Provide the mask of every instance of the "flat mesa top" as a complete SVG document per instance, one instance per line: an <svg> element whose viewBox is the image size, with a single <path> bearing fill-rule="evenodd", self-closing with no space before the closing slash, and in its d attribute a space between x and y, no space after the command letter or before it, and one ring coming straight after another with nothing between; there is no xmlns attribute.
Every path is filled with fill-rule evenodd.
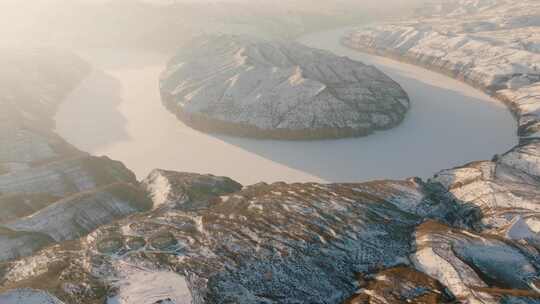
<svg viewBox="0 0 540 304"><path fill-rule="evenodd" d="M367 135L374 131L393 127L401 122L409 107L408 96L398 84L376 68L326 51L310 48L295 42L281 41L267 41L243 36L223 35L219 36L204 36L195 39L180 50L169 63L161 78L161 92L165 105L182 120L194 128L205 131L252 137L287 139L311 139L349 137Z"/></svg>

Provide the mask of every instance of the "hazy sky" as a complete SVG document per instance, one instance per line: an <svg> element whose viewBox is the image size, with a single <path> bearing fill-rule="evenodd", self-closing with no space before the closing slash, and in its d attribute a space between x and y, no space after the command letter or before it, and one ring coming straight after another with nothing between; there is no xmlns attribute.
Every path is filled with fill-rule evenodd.
<svg viewBox="0 0 540 304"><path fill-rule="evenodd" d="M144 40L151 44L163 42L166 38L158 35L183 36L190 26L211 31L219 28L222 23L243 25L244 29L239 33L244 33L247 29L256 31L261 30L268 32L277 31L298 31L298 27L294 29L287 26L296 22L304 22L306 28L314 29L317 25L332 26L332 22L337 25L341 22L360 24L384 17L407 16L416 7L427 0L288 0L284 1L266 0L34 0L30 1L12 0L0 0L0 44L26 44L30 43L41 44L76 44L80 45L83 39L87 39L88 44L105 44L120 40L130 40L129 43L139 43ZM158 12L136 6L126 10L124 6L105 6L94 9L78 6L82 4L102 4L107 2L116 3L127 3L148 2L158 4L181 3L192 3L197 5ZM209 7L204 6L209 3L222 4ZM230 7L225 3L231 3Z"/></svg>

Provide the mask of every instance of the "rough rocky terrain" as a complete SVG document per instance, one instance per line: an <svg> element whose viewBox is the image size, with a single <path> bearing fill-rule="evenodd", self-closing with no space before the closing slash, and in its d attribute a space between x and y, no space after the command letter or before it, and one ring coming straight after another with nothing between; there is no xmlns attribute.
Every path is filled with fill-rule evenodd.
<svg viewBox="0 0 540 304"><path fill-rule="evenodd" d="M402 181L383 181L358 184L257 184L240 189L230 179L157 170L143 183L154 199L154 210L149 213L134 215L99 229L77 242L49 248L34 256L4 264L3 280L6 289L39 287L44 277L48 280L46 290L67 303L100 303L108 297L119 299L120 303L132 303L125 295L127 286L143 284L140 277L150 276L155 280L164 280L174 272L178 281L189 289L188 298L177 296L182 290L171 289L159 294L159 300L172 299L172 303L330 303L346 301L359 287L359 294L349 301L353 303L398 303L404 299L438 303L458 300L467 303L497 303L502 300L532 303L538 298L539 262L538 245L529 238L508 238L505 232L493 232L481 224L486 215L471 201L457 199L443 184L433 181L425 183L417 179ZM534 200L525 198L519 206L520 211L535 215ZM516 169L514 176L537 177ZM387 280L396 280L397 284L384 285ZM508 195L513 189L500 189ZM144 297L152 295L148 290Z"/></svg>
<svg viewBox="0 0 540 304"><path fill-rule="evenodd" d="M162 76L160 85L163 101L168 108L187 124L203 131L261 138L302 139L334 138L367 135L374 131L394 127L402 121L409 107L408 97L399 85L374 67L323 51L309 48L293 42L272 42L241 36L221 35L196 38L177 53Z"/></svg>
<svg viewBox="0 0 540 304"><path fill-rule="evenodd" d="M519 126L520 144L507 152L495 155L492 160L476 161L456 168L443 170L425 182L416 178L400 181L378 181L352 184L258 184L244 187L225 177L156 170L138 185L124 167L112 161L84 156L100 164L100 170L88 170L76 160L78 175L62 173L73 167L51 162L36 166L44 172L54 172L43 180L52 187L41 188L32 176L42 176L33 166L21 161L8 169L11 173L0 175L2 191L19 189L3 198L0 216L3 226L0 230L2 248L8 255L0 265L0 303L144 304L165 303L525 303L540 303L540 141L535 134L535 83L516 88L508 85L517 76L498 81L475 78L491 85L479 86L498 96L504 93L518 120L529 119L531 125ZM464 11L480 14L504 13L504 19L533 20L535 1L518 2L512 10L504 0L456 0L421 11L450 25L444 18L458 18ZM113 219L92 216L96 225L84 226L86 212L142 206L143 213L121 214ZM499 69L505 69L505 61L512 65L513 56L503 53L500 58L474 58L473 62L494 61ZM40 223L61 208L70 212L59 221ZM381 47L377 52L407 60L407 52L400 55ZM94 180L95 189L81 189L81 180ZM371 29L353 35L366 38L382 31ZM514 63L530 67L538 62L522 61L525 56ZM461 73L473 75L475 65L469 64ZM54 175L68 176L68 184L60 184ZM520 74L519 79L535 79L529 74ZM530 2L529 10L524 10L520 3ZM357 39L354 47L376 51L366 46L360 47ZM110 191L128 187L130 191ZM14 201L22 207L13 209ZM87 204L98 208L81 208Z"/></svg>

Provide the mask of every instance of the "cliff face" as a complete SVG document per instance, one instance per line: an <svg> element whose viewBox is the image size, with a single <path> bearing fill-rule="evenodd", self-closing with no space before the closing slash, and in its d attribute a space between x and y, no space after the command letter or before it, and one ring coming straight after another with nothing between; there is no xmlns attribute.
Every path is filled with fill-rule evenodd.
<svg viewBox="0 0 540 304"><path fill-rule="evenodd" d="M415 237L416 252L410 258L417 269L436 279L449 289L456 299L465 303L498 303L504 296L508 300L523 297L523 301L527 301L526 297L538 298L539 273L538 268L538 249L521 243L512 243L500 238L490 235L475 234L468 231L453 229L435 222L426 222L416 228Z"/></svg>
<svg viewBox="0 0 540 304"><path fill-rule="evenodd" d="M490 162L478 162L454 169L442 171L430 180L442 184L451 194L465 204L476 206L482 213L482 218L479 224L478 228L490 233L499 235L506 238L518 240L525 239L537 245L540 240L538 228L540 221L540 194L538 184L540 164L540 141L536 141L517 147L502 156L498 160Z"/></svg>
<svg viewBox="0 0 540 304"><path fill-rule="evenodd" d="M161 79L161 90L164 102L178 117L192 127L206 131L252 137L294 139L309 139L342 137L366 135L376 130L391 128L401 122L409 106L408 97L398 84L373 67L322 51L308 48L299 44L286 42L270 42L239 36L209 36L196 39L181 50L169 64Z"/></svg>
<svg viewBox="0 0 540 304"><path fill-rule="evenodd" d="M80 249L69 253L57 248L51 248L32 258L10 264L4 277L7 281L6 285L12 287L29 278L23 269L38 259L50 265L57 258L70 262L60 270L68 279L71 272L91 273L99 284L107 285L106 279L134 269L129 265L144 265L148 272L157 272L161 269L173 269L184 277L190 289L194 303L237 303L270 302L291 303L297 302L334 303L343 300L355 291L355 272L364 273L408 262L414 227L420 223L426 209L435 217L444 220L446 210L457 210L426 197L423 185L411 180L404 182L381 182L366 184L332 185L306 184L260 184L247 187L240 191L214 193L209 189L201 193L210 201L209 207L193 211L178 207L196 199L178 195L176 200L168 200L150 214L132 217L99 229L80 242ZM175 191L193 192L197 187L186 174L155 172L169 184L184 184ZM90 294L65 296L68 302L81 303L94 299ZM82 286L92 282L74 280L58 281L59 286L69 285ZM155 189L166 183L154 178L147 185ZM44 266L40 272L48 273L50 267Z"/></svg>

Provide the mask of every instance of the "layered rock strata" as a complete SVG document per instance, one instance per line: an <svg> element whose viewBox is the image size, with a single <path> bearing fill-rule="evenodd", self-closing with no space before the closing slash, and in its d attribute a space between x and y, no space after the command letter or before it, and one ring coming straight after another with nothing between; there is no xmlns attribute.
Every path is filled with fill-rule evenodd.
<svg viewBox="0 0 540 304"><path fill-rule="evenodd" d="M89 235L75 242L46 249L31 257L4 264L3 283L6 289L36 288L38 278L51 278L51 285L45 289L67 303L100 303L108 298L116 298L122 295L125 284L142 284L137 279L140 271L157 280L166 279L172 269L189 289L189 301L196 303L334 303L345 301L354 293L359 293L348 303L399 303L406 300L428 303L454 302L458 300L467 303L498 303L502 301L524 301L531 304L540 296L537 292L540 278L539 246L530 237L510 238L505 231L494 231L484 226L484 220L492 218L472 201L458 198L446 189L445 184L434 180L425 183L417 179L402 181L383 181L358 184L259 184L241 188L228 178L155 170L144 183L157 207L150 213L135 215L101 227ZM537 214L530 196L524 196L515 210ZM506 177L523 178L527 176L538 185L538 177L515 168ZM159 297L163 301L171 299L172 303L185 303L183 299L175 299L172 291ZM498 189L499 193L513 193L510 189ZM109 278L126 278L119 281Z"/></svg>

